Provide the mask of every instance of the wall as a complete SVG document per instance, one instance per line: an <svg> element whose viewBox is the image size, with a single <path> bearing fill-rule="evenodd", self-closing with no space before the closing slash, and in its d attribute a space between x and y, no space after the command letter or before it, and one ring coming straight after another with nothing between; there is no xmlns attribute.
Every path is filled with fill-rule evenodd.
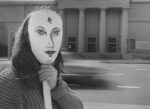
<svg viewBox="0 0 150 109"><path fill-rule="evenodd" d="M131 3L129 11L129 38L130 36L135 37L135 40L138 41L150 41L150 2L140 2L142 3L138 2L137 3L136 2L132 3Z"/></svg>
<svg viewBox="0 0 150 109"><path fill-rule="evenodd" d="M99 22L100 18L99 20L100 12L100 10L98 9L87 9L85 13L85 23L86 33L87 35L90 34L88 35L92 34L96 36L98 36L99 30Z"/></svg>
<svg viewBox="0 0 150 109"><path fill-rule="evenodd" d="M108 9L107 12L107 18L106 23L107 21L107 27L106 25L107 29L107 35L113 35L120 36L121 30L120 31L121 27L121 9Z"/></svg>
<svg viewBox="0 0 150 109"><path fill-rule="evenodd" d="M66 10L65 13L66 14L65 18L66 22L65 20L66 28L66 33L68 37L76 37L78 34L78 17L79 19L78 10L76 9L69 9L71 10ZM73 36L70 36L71 35Z"/></svg>

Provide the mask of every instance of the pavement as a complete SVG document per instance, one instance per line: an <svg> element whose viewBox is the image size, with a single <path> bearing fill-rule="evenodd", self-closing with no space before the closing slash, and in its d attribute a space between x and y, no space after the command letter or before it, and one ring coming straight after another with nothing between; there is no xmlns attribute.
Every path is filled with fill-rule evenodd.
<svg viewBox="0 0 150 109"><path fill-rule="evenodd" d="M138 59L132 59L128 60L130 59L126 60L128 59L124 60L126 59L122 60L124 59L119 60L107 59L66 59L65 61L65 65L69 65L73 64L74 65L84 63L94 62L98 63L96 62L101 63L113 63L128 64L150 64L150 60ZM84 105L85 109L150 109L150 106L148 105L141 105L125 104L117 104L109 103L93 102L84 102Z"/></svg>
<svg viewBox="0 0 150 109"><path fill-rule="evenodd" d="M116 63L131 64L150 64L150 59L145 60L147 59L74 59L68 58L70 59L64 59L64 61L65 63L70 62L68 63L73 62L84 62L88 61L93 62L108 63ZM0 58L0 62L8 62L10 61L6 58Z"/></svg>
<svg viewBox="0 0 150 109"><path fill-rule="evenodd" d="M131 59L129 60L125 59L127 60L123 59L118 60L120 59L116 60L118 59L113 60L115 59L65 59L65 63L77 62L75 63L80 62L78 63L83 62L87 62L85 61L89 62L93 62L106 63L114 63L127 64L150 64L150 60L138 59Z"/></svg>
<svg viewBox="0 0 150 109"><path fill-rule="evenodd" d="M100 103L90 102L86 102L88 103L84 103L84 105L85 109L150 109L150 106L146 105L133 105L129 104L131 105L127 104L120 104L106 103Z"/></svg>
<svg viewBox="0 0 150 109"><path fill-rule="evenodd" d="M117 104L109 103L93 102L85 102L83 103L84 105L84 109L150 109L150 106L148 105L140 105L124 104ZM72 63L90 62L94 62L107 63L113 63L128 64L150 64L150 60L135 59L127 60L114 60L110 59L112 60L96 59L67 59L69 60L65 60L66 65L67 64ZM0 63L1 65L5 64L9 64L11 62L7 59L0 59Z"/></svg>

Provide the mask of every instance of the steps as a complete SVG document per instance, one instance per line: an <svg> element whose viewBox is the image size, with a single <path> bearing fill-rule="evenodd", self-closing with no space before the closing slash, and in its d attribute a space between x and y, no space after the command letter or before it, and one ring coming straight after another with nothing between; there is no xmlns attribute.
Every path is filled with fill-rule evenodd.
<svg viewBox="0 0 150 109"><path fill-rule="evenodd" d="M64 60L69 59L120 59L118 60L122 59L126 59L124 60L128 59L126 60L133 59L139 59L150 60L150 52L142 51L133 51L135 52L130 52L122 56L120 53L107 53L103 54L95 53L84 53L80 54L82 53L72 52L62 52L63 58Z"/></svg>

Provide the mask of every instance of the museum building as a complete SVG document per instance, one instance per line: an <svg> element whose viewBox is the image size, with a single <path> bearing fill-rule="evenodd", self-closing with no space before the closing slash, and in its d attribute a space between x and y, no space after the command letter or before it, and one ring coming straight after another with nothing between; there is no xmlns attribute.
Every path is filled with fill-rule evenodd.
<svg viewBox="0 0 150 109"><path fill-rule="evenodd" d="M145 56L149 56L150 50L150 1L146 0L59 0L55 1L45 0L38 1L34 0L24 0L16 1L7 0L3 1L0 1L0 46L1 44L0 51L0 57L11 57L11 51L16 31L21 23L28 13L44 5L49 6L55 10L59 13L63 20L63 28L64 26L63 38L62 51L68 52L86 57L97 58L128 58L132 57L137 54Z"/></svg>

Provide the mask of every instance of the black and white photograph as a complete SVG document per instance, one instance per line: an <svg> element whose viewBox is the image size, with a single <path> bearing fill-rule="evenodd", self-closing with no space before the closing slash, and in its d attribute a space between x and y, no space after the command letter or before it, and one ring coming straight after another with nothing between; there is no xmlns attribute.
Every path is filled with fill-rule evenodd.
<svg viewBox="0 0 150 109"><path fill-rule="evenodd" d="M0 109L150 109L150 0L0 0Z"/></svg>

